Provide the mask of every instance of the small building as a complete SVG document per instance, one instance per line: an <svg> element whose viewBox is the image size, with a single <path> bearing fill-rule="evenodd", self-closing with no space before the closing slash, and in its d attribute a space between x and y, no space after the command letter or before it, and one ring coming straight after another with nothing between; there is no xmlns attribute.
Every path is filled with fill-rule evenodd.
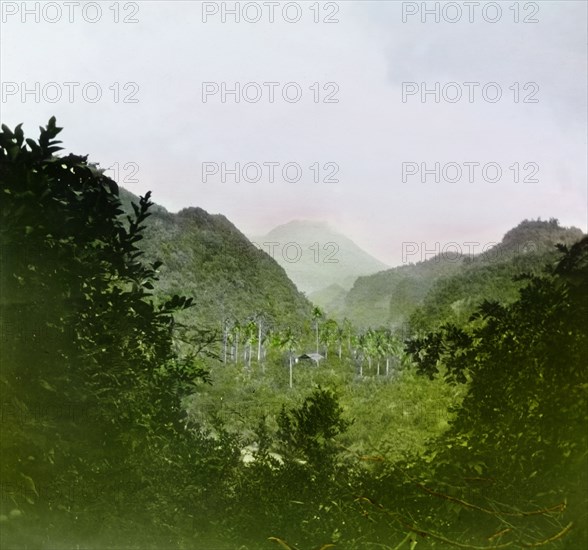
<svg viewBox="0 0 588 550"><path fill-rule="evenodd" d="M319 365L320 360L325 359L323 358L325 357L318 353L310 352L312 353L306 353L301 355L296 358L296 363L300 362L301 361L311 361L315 363L315 367Z"/></svg>

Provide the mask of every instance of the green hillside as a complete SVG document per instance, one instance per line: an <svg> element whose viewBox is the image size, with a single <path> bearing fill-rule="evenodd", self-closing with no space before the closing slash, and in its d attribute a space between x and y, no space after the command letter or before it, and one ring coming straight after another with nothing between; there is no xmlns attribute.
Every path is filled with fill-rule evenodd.
<svg viewBox="0 0 588 550"><path fill-rule="evenodd" d="M145 233L145 239L139 244L149 261L159 260L164 262L159 271L160 278L156 288L158 293L164 296L183 294L194 298L195 307L183 314L182 321L202 327L220 327L224 319L235 319L240 321L261 312L268 322L277 325L299 325L301 319L309 318L311 305L288 278L284 270L266 253L258 249L225 217L219 214L212 215L200 208L186 208L175 214L168 212L164 207L154 205ZM126 210L131 211L131 202L138 203L138 198L127 191L121 189L121 199Z"/></svg>
<svg viewBox="0 0 588 550"><path fill-rule="evenodd" d="M315 304L329 312L331 316L336 317L338 313L343 309L347 292L341 285L335 283L325 288L314 292L307 297Z"/></svg>
<svg viewBox="0 0 588 550"><path fill-rule="evenodd" d="M425 261L395 268L369 276L359 278L345 299L343 308L330 312L337 317L347 317L359 326L400 325L412 317L414 328L424 328L435 322L467 317L483 299L494 299L500 301L515 299L520 285L511 278L526 271L538 272L546 262L555 260L555 245L560 243L569 245L579 240L583 235L580 229L561 227L556 219L546 221L525 220L506 233L501 241L483 253L475 256L439 255Z"/></svg>
<svg viewBox="0 0 588 550"><path fill-rule="evenodd" d="M410 265L397 267L369 276L359 277L346 297L343 309L339 312L339 316L351 319L355 325L363 327L384 325L389 323L400 324L409 315L425 296L432 286L436 279L457 273L464 260L460 258L456 260L450 260L440 257L436 257L429 260ZM396 306L393 311L390 307L392 300Z"/></svg>

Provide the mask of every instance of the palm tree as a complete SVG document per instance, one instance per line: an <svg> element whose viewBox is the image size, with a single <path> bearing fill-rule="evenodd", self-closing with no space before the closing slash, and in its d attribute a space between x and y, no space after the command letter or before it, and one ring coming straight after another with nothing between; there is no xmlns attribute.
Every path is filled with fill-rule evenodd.
<svg viewBox="0 0 588 550"><path fill-rule="evenodd" d="M258 329L257 344L258 342L257 357L257 361L259 365L261 358L262 338L263 316L260 312L256 316L257 323Z"/></svg>
<svg viewBox="0 0 588 550"><path fill-rule="evenodd" d="M242 328L239 322L236 320L234 323L232 328L230 332L230 337L233 344L233 353L234 363L238 365L238 358L239 338Z"/></svg>
<svg viewBox="0 0 588 550"><path fill-rule="evenodd" d="M251 369L251 364L252 346L255 340L257 332L257 326L254 320L249 320L245 326L243 331L244 335L244 362L246 359L248 369Z"/></svg>
<svg viewBox="0 0 588 550"><path fill-rule="evenodd" d="M389 331L388 335L387 346L387 352L386 375L389 375L389 370L390 356L393 356L400 363L403 353L403 348L402 341L397 337Z"/></svg>
<svg viewBox="0 0 588 550"><path fill-rule="evenodd" d="M371 371L372 364L372 360L377 357L378 353L377 344L377 334L374 330L370 329L368 331L368 351L367 349L368 357L368 365Z"/></svg>
<svg viewBox="0 0 588 550"><path fill-rule="evenodd" d="M363 354L367 357L368 361L368 368L371 372L372 363L372 359L377 355L376 334L374 330L370 328L361 336L361 340L362 350Z"/></svg>
<svg viewBox="0 0 588 550"><path fill-rule="evenodd" d="M314 324L316 336L316 353L319 353L319 319L321 319L324 315L323 311L317 306L315 306L312 312L312 316L314 320Z"/></svg>
<svg viewBox="0 0 588 550"><path fill-rule="evenodd" d="M338 326L336 332L336 338L338 345L338 356L339 360L341 360L342 354L342 344L345 337L345 332L344 328Z"/></svg>
<svg viewBox="0 0 588 550"><path fill-rule="evenodd" d="M380 376L380 359L385 357L386 361L386 375L389 375L390 355L395 353L396 349L393 345L393 339L391 331L385 328L381 328L374 331L368 331L372 342L371 348L371 352L377 359L377 375Z"/></svg>
<svg viewBox="0 0 588 550"><path fill-rule="evenodd" d="M386 338L384 333L382 330L374 331L372 338L373 340L374 353L377 359L377 376L380 376L380 361L381 357L385 356L386 352Z"/></svg>
<svg viewBox="0 0 588 550"><path fill-rule="evenodd" d="M289 387L292 388L293 386L293 356L294 350L298 347L299 343L297 336L293 332L291 328L287 328L281 335L279 342L279 347L283 350L288 351L289 365Z"/></svg>
<svg viewBox="0 0 588 550"><path fill-rule="evenodd" d="M352 349L352 341L354 334L354 328L350 320L346 318L343 321L343 329L344 335L347 339L348 349L348 353L351 353Z"/></svg>
<svg viewBox="0 0 588 550"><path fill-rule="evenodd" d="M227 351L229 339L229 319L225 318L223 322L223 364L226 365L227 361Z"/></svg>
<svg viewBox="0 0 588 550"><path fill-rule="evenodd" d="M275 334L273 330L270 326L266 326L264 331L262 332L261 343L261 356L262 372L264 369L265 361L267 354L267 349L274 347L273 341Z"/></svg>
<svg viewBox="0 0 588 550"><path fill-rule="evenodd" d="M359 364L359 376L363 378L363 362L366 355L367 343L367 339L365 334L361 334L354 338L354 355Z"/></svg>
<svg viewBox="0 0 588 550"><path fill-rule="evenodd" d="M328 319L323 325L322 329L320 332L320 339L325 346L325 358L329 357L328 356L328 351L330 346L334 340L337 332L338 326L336 322L332 319Z"/></svg>

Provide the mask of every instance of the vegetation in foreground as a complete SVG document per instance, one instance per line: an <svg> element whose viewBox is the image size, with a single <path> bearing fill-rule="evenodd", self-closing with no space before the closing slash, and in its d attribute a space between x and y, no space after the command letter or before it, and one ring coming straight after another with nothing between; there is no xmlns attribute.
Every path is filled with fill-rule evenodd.
<svg viewBox="0 0 588 550"><path fill-rule="evenodd" d="M397 336L381 328L356 332L350 324L328 322L315 308L295 325L274 317L272 331L259 331L263 310L245 322L233 320L216 333L183 326L177 319L198 307L190 297L157 294L158 263L147 263L139 245L149 221L151 203L147 194L126 218L117 185L79 155L58 156L57 128L53 118L37 140L25 139L21 128L2 127L0 138L0 214L2 359L0 377L2 413L0 526L3 548L346 548L492 548L515 547L580 548L588 544L586 322L588 311L588 238L561 249L556 263L523 279L515 297L507 303L482 302L473 315L420 324L419 330L402 345ZM313 350L317 341L327 356L318 367L293 360L296 352Z"/></svg>

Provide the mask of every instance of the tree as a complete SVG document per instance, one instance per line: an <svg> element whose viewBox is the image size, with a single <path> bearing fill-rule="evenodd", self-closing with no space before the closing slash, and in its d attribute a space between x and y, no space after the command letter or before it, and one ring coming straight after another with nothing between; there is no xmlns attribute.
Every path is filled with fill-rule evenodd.
<svg viewBox="0 0 588 550"><path fill-rule="evenodd" d="M390 331L385 329L379 329L374 331L372 336L373 340L374 353L377 359L377 375L380 376L380 359L386 357L386 375L389 371L389 353Z"/></svg>
<svg viewBox="0 0 588 550"><path fill-rule="evenodd" d="M235 364L238 364L239 350L239 344L240 336L243 330L243 328L237 319L235 320L229 334L229 337L232 344L233 359Z"/></svg>
<svg viewBox="0 0 588 550"><path fill-rule="evenodd" d="M247 362L247 366L250 371L251 368L251 363L252 347L254 343L257 336L258 328L254 320L249 320L245 325L243 329L244 341L244 358Z"/></svg>
<svg viewBox="0 0 588 550"><path fill-rule="evenodd" d="M342 328L343 332L343 336L347 341L347 353L351 355L352 349L352 342L355 332L353 325L349 319L345 318L343 321Z"/></svg>
<svg viewBox="0 0 588 550"><path fill-rule="evenodd" d="M345 338L345 332L343 327L338 326L336 333L337 348L337 352L339 360L341 360L342 356L342 350L343 342Z"/></svg>
<svg viewBox="0 0 588 550"><path fill-rule="evenodd" d="M315 306L312 311L312 316L314 324L316 339L316 353L319 353L319 322L324 316L323 311L317 306Z"/></svg>
<svg viewBox="0 0 588 550"><path fill-rule="evenodd" d="M368 354L368 337L366 333L362 333L355 337L355 346L354 353L356 361L359 366L359 376L363 378L363 363Z"/></svg>
<svg viewBox="0 0 588 550"><path fill-rule="evenodd" d="M257 342L258 346L257 353L257 359L258 365L261 361L262 353L262 342L263 338L262 334L263 330L263 313L258 313L255 317L258 329Z"/></svg>
<svg viewBox="0 0 588 550"><path fill-rule="evenodd" d="M226 318L223 321L223 364L226 365L227 361L227 355L229 339L229 329L230 319Z"/></svg>
<svg viewBox="0 0 588 550"><path fill-rule="evenodd" d="M0 383L3 399L20 411L41 411L39 420L24 425L17 419L3 423L1 479L16 484L25 478L31 491L16 495L12 505L28 511L30 529L35 530L35 514L80 515L79 525L91 524L95 515L84 513L93 505L83 498L69 499L65 496L73 487L90 486L106 476L108 483L93 509L96 513L111 506L117 484L129 470L139 483L149 483L151 467L170 455L173 441L183 439L183 412L180 401L194 380L204 375L193 359L179 357L173 352L174 312L191 306L193 301L176 295L167 300L157 300L151 295L161 263L144 264L139 247L151 205L149 192L132 206L134 214L123 216L118 186L87 161L87 157L74 155L58 156L60 142L55 139L61 130L52 117L37 141L25 138L20 124L12 131L3 124L0 136L0 249L2 260L0 306L2 368ZM133 494L121 496L133 510ZM63 415L62 403L69 403L71 412ZM167 437L168 446L160 444Z"/></svg>
<svg viewBox="0 0 588 550"><path fill-rule="evenodd" d="M289 387L292 388L293 386L293 356L294 352L299 345L299 341L298 338L290 327L285 330L278 337L278 344L279 348L288 352L289 372Z"/></svg>
<svg viewBox="0 0 588 550"><path fill-rule="evenodd" d="M336 337L338 328L337 322L332 319L328 319L323 325L319 333L320 341L324 344L325 348L325 359L328 355L329 348L334 341Z"/></svg>
<svg viewBox="0 0 588 550"><path fill-rule="evenodd" d="M560 524L549 521L546 535L533 534L533 545L562 538L569 533L568 547L583 547L588 541L588 532L585 521L586 492L577 488L587 483L586 468L588 392L587 360L588 334L585 321L588 315L588 236L570 247L559 247L563 254L557 264L542 275L523 275L526 285L519 292L519 298L511 304L484 301L464 328L446 324L435 332L409 342L408 347L421 373L433 377L443 375L451 384L468 382L468 391L455 420L429 456L435 478L457 487L459 481L472 476L495 479L484 491L484 497L490 504L482 508L496 508L498 502L518 503L541 510L534 515L549 520L550 511L566 512ZM500 513L490 516L499 525ZM519 532L524 533L524 525L519 525ZM552 525L559 526L554 536Z"/></svg>
<svg viewBox="0 0 588 550"><path fill-rule="evenodd" d="M278 437L288 455L308 460L313 467L323 469L330 466L336 450L334 438L346 431L351 423L343 418L343 411L334 392L318 387L298 408L293 408L288 411L283 407L277 419L279 428Z"/></svg>

